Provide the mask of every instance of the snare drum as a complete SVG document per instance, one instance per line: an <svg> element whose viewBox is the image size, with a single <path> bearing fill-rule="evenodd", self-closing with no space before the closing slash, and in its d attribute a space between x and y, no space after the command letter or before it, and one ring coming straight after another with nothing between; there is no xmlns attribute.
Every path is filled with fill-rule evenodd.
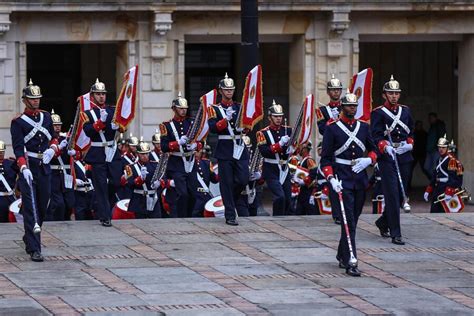
<svg viewBox="0 0 474 316"><path fill-rule="evenodd" d="M135 213L130 211L128 211L128 207L130 200L131 199L125 199L118 201L114 207L112 213L112 218L113 220L124 219L135 219Z"/></svg>
<svg viewBox="0 0 474 316"><path fill-rule="evenodd" d="M204 213L204 217L213 217L224 218L225 216L225 209L221 196L217 196L209 200L205 205Z"/></svg>
<svg viewBox="0 0 474 316"><path fill-rule="evenodd" d="M21 208L21 199L19 199L10 204L9 209L9 222L16 222L20 223L23 222L23 216L19 213Z"/></svg>

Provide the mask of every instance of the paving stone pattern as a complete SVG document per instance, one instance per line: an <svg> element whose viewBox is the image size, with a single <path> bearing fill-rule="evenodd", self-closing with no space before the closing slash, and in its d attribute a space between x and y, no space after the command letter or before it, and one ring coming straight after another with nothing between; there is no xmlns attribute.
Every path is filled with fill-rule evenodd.
<svg viewBox="0 0 474 316"><path fill-rule="evenodd" d="M172 219L115 221L112 228L103 228L96 222L45 223L43 233L43 253L47 261L33 264L25 253L21 239L22 227L16 224L0 224L0 315L114 315L118 314L143 315L407 315L474 315L474 213L459 214L430 214L422 213L402 214L402 231L407 245L397 246L380 237L374 225L376 215L365 214L361 216L357 237L360 269L363 273L361 278L348 277L337 265L335 258L340 228L327 216L241 218L239 227L228 227L219 219Z"/></svg>

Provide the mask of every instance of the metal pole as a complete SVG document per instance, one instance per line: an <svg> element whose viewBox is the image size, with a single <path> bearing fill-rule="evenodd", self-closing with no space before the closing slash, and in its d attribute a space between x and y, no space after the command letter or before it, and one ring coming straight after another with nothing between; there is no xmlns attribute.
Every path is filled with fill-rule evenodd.
<svg viewBox="0 0 474 316"><path fill-rule="evenodd" d="M244 76L254 67L258 64L259 50L259 44L258 40L259 36L258 27L258 0L241 0L241 46L242 68L242 72Z"/></svg>

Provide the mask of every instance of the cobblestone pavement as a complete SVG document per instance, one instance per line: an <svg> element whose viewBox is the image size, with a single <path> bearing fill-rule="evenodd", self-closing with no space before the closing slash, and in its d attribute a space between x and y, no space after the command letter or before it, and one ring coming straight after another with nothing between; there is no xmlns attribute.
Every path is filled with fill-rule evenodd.
<svg viewBox="0 0 474 316"><path fill-rule="evenodd" d="M380 237L373 223L376 215L362 214L357 237L360 265L363 276L359 278L350 277L337 267L335 256L339 229L328 216L242 218L238 227L226 226L221 219L179 219L116 221L111 229L102 227L96 222L58 222L45 224L42 239L46 261L42 263L33 263L25 253L21 240L22 228L16 224L0 224L0 314L40 315L57 314L115 315L119 313L134 315L343 315L383 314L472 315L474 310L474 213L452 214L415 214L402 214L402 229L407 245L397 246Z"/></svg>

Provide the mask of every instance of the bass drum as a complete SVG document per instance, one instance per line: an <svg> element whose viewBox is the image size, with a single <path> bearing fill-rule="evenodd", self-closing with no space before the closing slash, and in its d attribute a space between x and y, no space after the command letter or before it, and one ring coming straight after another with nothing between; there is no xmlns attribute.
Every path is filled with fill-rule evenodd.
<svg viewBox="0 0 474 316"><path fill-rule="evenodd" d="M131 199L124 199L117 202L112 211L112 219L114 220L127 219L135 219L135 213L130 211L128 211L128 207L130 200Z"/></svg>
<svg viewBox="0 0 474 316"><path fill-rule="evenodd" d="M21 198L17 200L10 204L9 209L9 222L15 222L22 223L23 221L23 217L20 213L21 205Z"/></svg>
<svg viewBox="0 0 474 316"><path fill-rule="evenodd" d="M221 196L216 196L208 201L205 205L204 213L204 217L211 217L224 218L225 216L225 209Z"/></svg>

